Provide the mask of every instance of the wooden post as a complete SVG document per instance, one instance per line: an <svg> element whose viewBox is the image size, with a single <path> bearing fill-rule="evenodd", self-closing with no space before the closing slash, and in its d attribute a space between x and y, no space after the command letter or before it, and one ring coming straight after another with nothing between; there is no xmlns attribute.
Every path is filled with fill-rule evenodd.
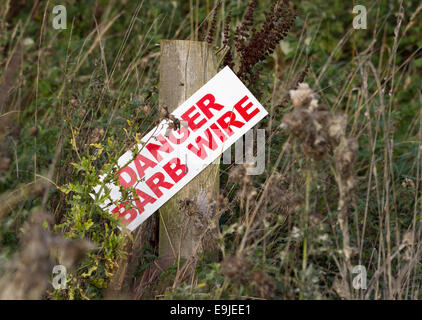
<svg viewBox="0 0 422 320"><path fill-rule="evenodd" d="M160 106L166 105L170 112L178 107L217 73L217 60L211 46L205 42L178 40L161 40L160 78L159 101ZM171 265L180 258L189 258L194 253L200 241L201 231L195 223L185 213L179 210L179 204L181 200L189 199L195 201L199 193L211 195L214 200L219 189L219 158L214 163L210 165L181 190L160 209L160 220L159 243L160 265L165 268ZM200 245L199 250L204 250Z"/></svg>

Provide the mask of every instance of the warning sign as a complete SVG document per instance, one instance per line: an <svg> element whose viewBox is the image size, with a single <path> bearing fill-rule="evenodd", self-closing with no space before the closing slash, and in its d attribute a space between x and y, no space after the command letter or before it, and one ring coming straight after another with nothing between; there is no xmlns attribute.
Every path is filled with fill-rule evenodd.
<svg viewBox="0 0 422 320"><path fill-rule="evenodd" d="M176 130L168 129L170 121L164 120L140 140L141 144L137 146L138 152L128 151L118 159L117 184L108 183L104 185L110 192L108 197L100 207L112 214L117 215L126 225L128 229L132 231L143 222L204 169L221 155L228 148L268 114L264 108L238 78L229 67L225 67L172 113L173 116L182 121L185 125ZM109 194L105 188L100 185L94 188L96 195L92 193L93 197ZM123 196L121 190L128 189L130 196Z"/></svg>

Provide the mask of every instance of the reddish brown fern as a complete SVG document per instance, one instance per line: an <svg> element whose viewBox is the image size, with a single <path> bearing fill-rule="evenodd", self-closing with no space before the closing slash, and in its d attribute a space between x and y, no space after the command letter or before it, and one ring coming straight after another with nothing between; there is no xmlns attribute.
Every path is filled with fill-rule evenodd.
<svg viewBox="0 0 422 320"><path fill-rule="evenodd" d="M259 31L255 28L251 28L254 21L254 12L258 1L252 0L248 6L247 12L240 26L236 29L235 36L235 44L236 50L240 57L240 62L238 74L242 80L247 82L249 86L255 84L259 76L260 68L255 66L264 60L273 53L279 42L285 38L294 23L296 17L296 13L289 9L289 0L279 0L272 3L270 10L266 17L265 21Z"/></svg>
<svg viewBox="0 0 422 320"><path fill-rule="evenodd" d="M212 44L214 40L214 37L216 28L217 20L217 16L218 10L221 4L221 1L218 1L213 10L213 14L211 22L210 27L208 34L206 38L207 43Z"/></svg>

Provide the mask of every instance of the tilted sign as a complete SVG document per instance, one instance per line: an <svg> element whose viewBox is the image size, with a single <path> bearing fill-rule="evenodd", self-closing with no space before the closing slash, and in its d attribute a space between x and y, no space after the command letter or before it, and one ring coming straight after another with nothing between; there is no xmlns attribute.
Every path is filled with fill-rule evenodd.
<svg viewBox="0 0 422 320"><path fill-rule="evenodd" d="M135 155L129 150L118 159L118 182L120 186L110 183L104 184L111 190L109 196L100 207L112 214L117 214L119 219L123 220L128 229L132 231L143 222L204 169L215 160L236 141L268 114L264 108L238 78L229 67L225 67L172 113L178 119L187 124L176 130L168 130L169 121L165 120L143 137ZM131 188L130 197L122 197L121 188ZM98 196L102 196L105 189L98 185L94 189Z"/></svg>

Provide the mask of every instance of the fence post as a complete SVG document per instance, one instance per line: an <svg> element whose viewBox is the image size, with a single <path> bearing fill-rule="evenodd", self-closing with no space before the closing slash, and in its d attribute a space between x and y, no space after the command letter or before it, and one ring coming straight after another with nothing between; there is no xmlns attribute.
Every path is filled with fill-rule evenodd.
<svg viewBox="0 0 422 320"><path fill-rule="evenodd" d="M217 60L211 45L205 42L181 40L161 40L159 106L166 105L170 112L178 107L217 73ZM219 189L219 158L205 169L163 206L160 209L160 220L159 243L160 265L165 268L181 258L189 258L194 252L200 240L200 231L190 218L189 220L183 211L179 209L180 200L189 199L193 200L197 198L199 193L211 195L214 200Z"/></svg>

